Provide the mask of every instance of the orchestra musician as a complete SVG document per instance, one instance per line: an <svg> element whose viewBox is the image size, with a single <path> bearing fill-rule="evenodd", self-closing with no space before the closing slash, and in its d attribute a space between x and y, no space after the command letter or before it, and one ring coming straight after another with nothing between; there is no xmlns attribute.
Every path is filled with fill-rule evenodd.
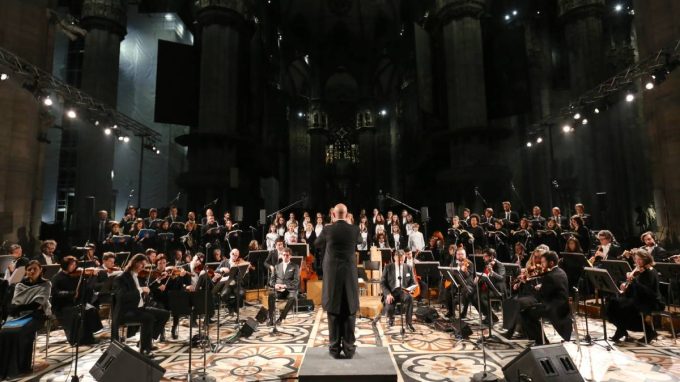
<svg viewBox="0 0 680 382"><path fill-rule="evenodd" d="M86 243L85 247L86 249L85 253L83 255L79 260L85 262L93 262L95 267L100 267L101 263L99 259L95 253L96 249L95 244L91 243Z"/></svg>
<svg viewBox="0 0 680 382"><path fill-rule="evenodd" d="M485 279L475 275L474 284L479 284L479 288L473 289L473 294L471 298L472 303L476 306L478 312L484 316L483 323L490 326L491 321L498 322L497 316L491 311L489 311L489 299L492 294L497 297L501 297L505 295L506 286L505 277L505 268L503 264L496 259L496 252L493 248L488 248L483 251L483 255L485 266L483 270L476 269L477 273L482 273L487 276L489 280L500 294L498 294L490 288ZM477 306L478 299L476 294L479 292L479 305Z"/></svg>
<svg viewBox="0 0 680 382"><path fill-rule="evenodd" d="M393 262L386 266L383 272L381 283L384 301L388 317L388 322L389 326L393 326L396 303L401 302L405 317L406 327L412 332L416 332L412 324L413 306L413 300L411 295L403 289L415 286L412 267L404 263L405 254L403 250L396 250L393 257Z"/></svg>
<svg viewBox="0 0 680 382"><path fill-rule="evenodd" d="M595 253L589 260L592 266L597 266L601 261L610 259L617 260L620 258L623 253L622 249L619 245L614 242L614 236L610 231L606 230L602 230L598 232L597 237L600 243Z"/></svg>
<svg viewBox="0 0 680 382"><path fill-rule="evenodd" d="M558 265L558 255L553 251L547 251L541 255L541 263L543 270L540 283L533 288L536 290L535 303L520 312L523 328L528 338L538 344L548 343L539 321L542 317L549 320L559 335L566 341L570 340L572 329L572 321L569 303L568 283L567 274Z"/></svg>
<svg viewBox="0 0 680 382"><path fill-rule="evenodd" d="M659 262L668 261L668 254L665 249L657 245L655 235L650 231L648 231L643 233L640 237L641 241L644 245L640 248L648 252L653 258L655 262Z"/></svg>
<svg viewBox="0 0 680 382"><path fill-rule="evenodd" d="M641 249L633 249L632 252L636 266L634 270L627 274L627 281L620 286L620 295L610 300L607 306L607 318L618 328L611 340L616 342L628 336L628 330L645 332L647 341L650 342L656 339L657 333L646 323L642 325L640 313L648 314L653 311L663 310L665 305L659 288L659 278L658 273L654 267L654 259L650 253Z"/></svg>
<svg viewBox="0 0 680 382"><path fill-rule="evenodd" d="M275 300L287 300L286 304L280 313L279 317L276 321L276 325L280 324L286 317L288 313L294 306L299 288L300 276L300 269L298 265L291 262L292 252L290 248L283 248L283 261L279 263L274 267L274 271L270 274L269 284L272 288L268 294L269 318L269 326L274 325L274 314L276 307Z"/></svg>
<svg viewBox="0 0 680 382"><path fill-rule="evenodd" d="M564 252L575 253L579 253L583 254L584 253L583 249L582 249L579 241L576 237L572 236L570 236L567 240L565 246Z"/></svg>
<svg viewBox="0 0 680 382"><path fill-rule="evenodd" d="M511 300L515 303L505 305L509 307L504 310L504 326L508 331L502 335L508 339L512 339L520 319L520 312L535 304L537 301L535 297L536 291L534 287L544 272L542 261L542 255L550 250L544 245L540 245L532 252L531 257L521 271L519 276L512 285L513 296Z"/></svg>
<svg viewBox="0 0 680 382"><path fill-rule="evenodd" d="M21 246L17 244L13 244L8 247L8 252L12 257L12 261L8 264L5 270L3 279L0 282L0 300L1 304L0 321L4 320L7 316L8 312L8 308L14 291L13 290L14 286L24 278L27 266L29 262L28 258L23 256L23 250Z"/></svg>
<svg viewBox="0 0 680 382"><path fill-rule="evenodd" d="M187 271L181 267L167 267L167 259L164 254L160 254L157 259L156 264L156 270L157 276L150 282L149 286L153 300L163 309L170 311L169 298L168 291L178 291L191 290L191 278ZM179 317L173 314L171 332L172 339L177 339L178 335L177 331L179 323ZM165 329L160 334L159 340L165 341Z"/></svg>
<svg viewBox="0 0 680 382"><path fill-rule="evenodd" d="M228 276L232 267L237 267L244 264L249 264L246 274L250 269L254 269L249 263L241 258L239 249L235 248L230 251L229 258L221 261L217 268L222 277L213 289L213 295L220 298L225 304L229 312L232 313L243 306L245 302L245 275L238 275L240 285L237 285L237 281L232 279ZM237 305L237 290L239 304Z"/></svg>
<svg viewBox="0 0 680 382"><path fill-rule="evenodd" d="M91 279L91 286L96 293L97 291L96 300L97 304L103 303L107 303L111 301L111 290L106 288L110 278L115 277L123 271L115 265L115 254L111 252L105 252L102 256L102 265L98 269L97 275Z"/></svg>
<svg viewBox="0 0 680 382"><path fill-rule="evenodd" d="M450 262L445 265L458 269L465 279L468 289L459 291L457 286L452 282L446 282L445 278L442 278L442 282L440 286L441 291L439 301L447 307L446 317L450 318L455 316L454 304L453 297L458 293L462 293L461 300L464 305L461 311L461 319L466 317L469 304L469 298L472 292L471 287L473 283L472 263L467 259L467 255L464 247L457 247L453 244L449 244L448 251L450 258Z"/></svg>
<svg viewBox="0 0 680 382"><path fill-rule="evenodd" d="M34 346L37 331L42 328L46 319L50 314L50 282L42 278L42 265L34 259L26 265L26 276L14 288L9 306L9 312L8 321L30 316L32 320L15 330L0 330L0 379L5 380L17 377L22 374L31 372Z"/></svg>
<svg viewBox="0 0 680 382"><path fill-rule="evenodd" d="M138 253L132 257L123 273L116 277L114 281L114 300L111 327L111 336L113 340L118 340L118 327L128 321L141 322L140 352L150 358L154 358L152 343L152 339L158 338L163 331L170 314L167 310L144 306L144 296L150 294L150 288L146 286L141 286L138 275L147 266L147 259L144 254Z"/></svg>
<svg viewBox="0 0 680 382"><path fill-rule="evenodd" d="M57 242L53 240L45 240L40 244L41 253L35 256L34 260L36 260L42 265L52 265L57 264L57 260L55 257L55 251L57 247Z"/></svg>
<svg viewBox="0 0 680 382"><path fill-rule="evenodd" d="M53 276L51 293L52 303L52 308L60 324L64 328L69 344L92 344L96 342L93 334L103 328L98 315L98 308L92 304L94 297L94 292L88 278L97 276L99 270L91 268L78 268L78 260L72 256L67 256L62 260L60 271ZM79 328L82 320L83 327ZM84 312L84 317L79 316Z"/></svg>

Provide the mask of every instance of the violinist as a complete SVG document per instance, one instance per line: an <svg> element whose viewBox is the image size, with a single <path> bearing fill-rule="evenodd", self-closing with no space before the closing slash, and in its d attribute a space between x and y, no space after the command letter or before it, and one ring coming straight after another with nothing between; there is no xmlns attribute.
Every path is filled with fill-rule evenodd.
<svg viewBox="0 0 680 382"><path fill-rule="evenodd" d="M483 273L486 277L475 276L474 283L479 284L479 288L474 289L471 301L476 305L478 300L475 294L479 292L479 299L480 303L477 307L478 312L484 316L483 324L490 325L492 320L498 322L497 316L491 311L489 311L489 299L492 295L498 297L503 297L505 294L505 268L503 264L496 259L496 252L491 247L484 250L483 255L485 266L483 270L477 269L477 273ZM500 295L495 292L488 284L489 280L491 282Z"/></svg>
<svg viewBox="0 0 680 382"><path fill-rule="evenodd" d="M244 285L246 281L245 275L239 275L239 281L240 285L234 280L227 277L232 267L237 267L244 264L249 264L248 273L251 267L249 263L241 258L239 250L235 248L230 251L229 259L224 259L219 265L217 270L222 276L213 288L212 292L214 297L219 297L226 305L230 314L243 307L245 299L245 289ZM238 299L239 303L237 308L237 290L238 292Z"/></svg>
<svg viewBox="0 0 680 382"><path fill-rule="evenodd" d="M542 255L550 250L544 245L539 245L532 253L531 257L524 268L521 271L519 276L512 286L514 295L511 300L515 304L507 304L508 308L504 310L504 326L508 331L502 335L508 339L511 339L516 331L520 316L520 312L535 304L537 301L535 297L536 292L534 287L536 284L531 281L539 280L545 270L542 264Z"/></svg>
<svg viewBox="0 0 680 382"><path fill-rule="evenodd" d="M513 255L511 259L511 262L518 265L522 268L526 266L530 256L526 252L526 247L520 242L516 242L513 247L514 249Z"/></svg>
<svg viewBox="0 0 680 382"><path fill-rule="evenodd" d="M156 250L152 248L148 248L145 252L145 254L148 260L149 264L155 265L157 258L158 254Z"/></svg>
<svg viewBox="0 0 680 382"><path fill-rule="evenodd" d="M94 244L92 243L87 243L85 246L86 250L85 254L81 257L80 261L94 263L94 267L98 267L102 264L101 263L99 259L95 253L96 249Z"/></svg>
<svg viewBox="0 0 680 382"><path fill-rule="evenodd" d="M145 254L138 253L132 257L124 272L114 279L114 300L111 325L111 336L113 340L118 340L118 329L120 325L130 321L141 322L140 350L143 355L153 358L152 339L158 337L164 329L165 324L169 318L169 314L167 310L144 306L144 297L150 293L149 287L141 286L138 275L148 264Z"/></svg>
<svg viewBox="0 0 680 382"><path fill-rule="evenodd" d="M464 304L461 313L461 318L465 318L466 316L469 304L469 298L471 294L471 290L459 291L457 286L452 282L446 282L445 278L442 278L442 284L440 289L443 293L440 293L440 301L446 305L447 309L446 317L449 318L455 315L453 296L460 292L462 293L462 298L461 300ZM458 269L464 277L469 289L473 283L473 275L471 262L467 259L466 250L462 247L457 247L453 244L450 244L448 248L448 252L450 256L450 263L445 265Z"/></svg>
<svg viewBox="0 0 680 382"><path fill-rule="evenodd" d="M115 265L115 254L111 252L105 252L102 257L102 264L98 271L96 276L90 279L92 280L91 285L95 292L97 292L96 299L96 303L107 303L111 301L111 293L109 280L114 277L122 273L121 268Z"/></svg>
<svg viewBox="0 0 680 382"><path fill-rule="evenodd" d="M545 344L547 341L541 327L540 318L546 318L551 323L559 335L566 341L570 340L572 329L572 321L569 303L568 282L567 274L558 265L558 255L553 251L549 251L542 254L541 261L543 272L540 283L534 287L536 291L535 303L520 312L522 321L522 326L528 338L538 344Z"/></svg>
<svg viewBox="0 0 680 382"><path fill-rule="evenodd" d="M62 260L60 272L53 276L51 294L53 311L64 330L70 344L92 344L96 342L93 334L103 328L98 313L98 308L93 304L94 296L94 291L88 282L91 277L96 277L97 268L78 268L78 260L72 256L67 256ZM84 311L84 317L79 317ZM82 333L78 339L78 332ZM83 327L79 328L82 321Z"/></svg>
<svg viewBox="0 0 680 382"><path fill-rule="evenodd" d="M637 331L644 330L648 343L657 338L657 334L646 322L643 329L639 313L649 313L653 311L659 311L664 309L664 302L659 287L659 281L658 272L653 268L654 260L650 253L641 249L632 249L632 253L635 261L636 267L633 271L627 274L627 281L620 286L620 295L608 302L607 309L607 318L618 328L611 340L618 341L628 336L628 330Z"/></svg>
<svg viewBox="0 0 680 382"><path fill-rule="evenodd" d="M163 309L170 311L169 302L168 291L179 291L186 290L187 286L191 286L191 279L187 271L180 267L177 268L167 267L167 260L164 254L160 254L157 259L156 266L157 277L149 284L153 298ZM172 315L173 320L171 332L172 339L178 339L177 329L179 324L179 316ZM164 329L160 336L161 341L165 340Z"/></svg>

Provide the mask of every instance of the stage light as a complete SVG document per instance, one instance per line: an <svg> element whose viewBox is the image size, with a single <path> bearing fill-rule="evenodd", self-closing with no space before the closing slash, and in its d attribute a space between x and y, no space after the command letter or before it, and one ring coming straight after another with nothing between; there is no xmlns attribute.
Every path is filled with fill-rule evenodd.
<svg viewBox="0 0 680 382"><path fill-rule="evenodd" d="M539 144L543 142L543 141L542 137L538 137L536 140L536 143Z"/></svg>
<svg viewBox="0 0 680 382"><path fill-rule="evenodd" d="M48 96L44 98L43 102L45 106L52 106L53 104L53 102L49 96Z"/></svg>
<svg viewBox="0 0 680 382"><path fill-rule="evenodd" d="M565 133L568 133L572 131L572 130L571 126L567 124L562 127L562 131Z"/></svg>
<svg viewBox="0 0 680 382"><path fill-rule="evenodd" d="M635 99L635 98L634 94L629 92L627 94L625 98L626 102L630 103L634 101Z"/></svg>
<svg viewBox="0 0 680 382"><path fill-rule="evenodd" d="M94 126L99 126L99 122L97 119L94 123Z"/></svg>
<svg viewBox="0 0 680 382"><path fill-rule="evenodd" d="M379 112L381 116L386 116L387 114L387 110L385 109L383 109Z"/></svg>
<svg viewBox="0 0 680 382"><path fill-rule="evenodd" d="M118 140L121 141L123 141L124 137L122 136L118 136Z"/></svg>
<svg viewBox="0 0 680 382"><path fill-rule="evenodd" d="M512 13L513 16L517 16L518 15L518 11L517 10L513 10Z"/></svg>
<svg viewBox="0 0 680 382"><path fill-rule="evenodd" d="M69 109L66 114L68 118L73 119L75 119L77 116L76 112L72 109Z"/></svg>
<svg viewBox="0 0 680 382"><path fill-rule="evenodd" d="M298 117L302 118L303 116L304 118L304 113L302 112L298 112Z"/></svg>
<svg viewBox="0 0 680 382"><path fill-rule="evenodd" d="M595 108L594 111L595 114L599 114L600 112L599 108Z"/></svg>
<svg viewBox="0 0 680 382"><path fill-rule="evenodd" d="M576 120L582 119L581 118L581 114L577 112L578 113L574 114L573 118Z"/></svg>
<svg viewBox="0 0 680 382"><path fill-rule="evenodd" d="M582 125L587 125L589 123L588 119L584 118L582 121Z"/></svg>
<svg viewBox="0 0 680 382"><path fill-rule="evenodd" d="M156 151L156 154L160 155L160 151L158 148Z"/></svg>
<svg viewBox="0 0 680 382"><path fill-rule="evenodd" d="M526 143L526 146L530 148L531 146L532 148L532 141L531 143L530 141Z"/></svg>
<svg viewBox="0 0 680 382"><path fill-rule="evenodd" d="M118 129L118 127L115 123L113 126L113 129Z"/></svg>
<svg viewBox="0 0 680 382"><path fill-rule="evenodd" d="M173 21L174 18L172 14L168 13L166 13L165 16L165 20L168 21Z"/></svg>
<svg viewBox="0 0 680 382"><path fill-rule="evenodd" d="M9 79L9 75L5 73L1 73L0 75L0 79L1 81L5 81L5 80Z"/></svg>
<svg viewBox="0 0 680 382"><path fill-rule="evenodd" d="M105 128L104 131L105 135L110 135L111 133L111 129L109 128Z"/></svg>
<svg viewBox="0 0 680 382"><path fill-rule="evenodd" d="M506 14L504 18L505 18L506 21L510 20L511 16L510 18L510 15Z"/></svg>
<svg viewBox="0 0 680 382"><path fill-rule="evenodd" d="M614 8L615 11L618 12L622 11L623 7L621 4L616 4Z"/></svg>
<svg viewBox="0 0 680 382"><path fill-rule="evenodd" d="M652 90L654 87L654 82L650 81L646 83L645 88L648 90Z"/></svg>
<svg viewBox="0 0 680 382"><path fill-rule="evenodd" d="M124 136L126 137L123 137L123 141L124 143L128 143L130 140L130 138L128 136Z"/></svg>

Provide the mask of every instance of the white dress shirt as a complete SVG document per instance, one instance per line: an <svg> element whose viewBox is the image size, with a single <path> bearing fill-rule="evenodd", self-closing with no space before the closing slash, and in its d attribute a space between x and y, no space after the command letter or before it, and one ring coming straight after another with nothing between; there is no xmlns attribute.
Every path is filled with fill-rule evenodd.
<svg viewBox="0 0 680 382"><path fill-rule="evenodd" d="M140 299L138 305L139 308L143 307L144 303L142 295L142 289L138 280L138 276L137 273L131 271L132 277L138 290L140 295Z"/></svg>
<svg viewBox="0 0 680 382"><path fill-rule="evenodd" d="M424 250L425 246L424 238L422 233L418 231L413 231L409 237L409 248L413 251L420 251Z"/></svg>

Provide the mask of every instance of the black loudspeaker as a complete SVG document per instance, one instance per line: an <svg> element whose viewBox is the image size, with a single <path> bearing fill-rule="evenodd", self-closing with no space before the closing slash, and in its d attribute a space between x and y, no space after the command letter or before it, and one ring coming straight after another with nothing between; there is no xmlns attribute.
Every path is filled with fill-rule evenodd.
<svg viewBox="0 0 680 382"><path fill-rule="evenodd" d="M120 381L133 382L158 382L163 376L166 370L148 358L143 356L122 343L114 340L109 347L100 357L90 370L90 373L96 381L103 382L116 382Z"/></svg>
<svg viewBox="0 0 680 382"><path fill-rule="evenodd" d="M248 337L254 333L257 329L258 325L257 321L251 317L248 317L239 330L239 336L242 337Z"/></svg>
<svg viewBox="0 0 680 382"><path fill-rule="evenodd" d="M234 209L234 213L233 220L236 222L242 222L243 220L243 206L235 206Z"/></svg>
<svg viewBox="0 0 680 382"><path fill-rule="evenodd" d="M604 212L608 211L608 201L607 192L599 192L597 193L596 194L597 204L599 208L599 211Z"/></svg>
<svg viewBox="0 0 680 382"><path fill-rule="evenodd" d="M262 306L256 315L255 319L256 319L259 324L263 323L267 320L268 316L268 310L265 308L263 307Z"/></svg>
<svg viewBox="0 0 680 382"><path fill-rule="evenodd" d="M584 380L575 364L562 344L551 344L547 345L530 347L526 349L501 369L507 382L518 382L522 381L545 382L551 381L568 382L580 382Z"/></svg>
<svg viewBox="0 0 680 382"><path fill-rule="evenodd" d="M455 206L454 202L447 202L445 204L447 219L448 220L450 221L455 215Z"/></svg>
<svg viewBox="0 0 680 382"><path fill-rule="evenodd" d="M264 209L260 209L259 212L259 219L258 223L263 226L266 225L266 210Z"/></svg>
<svg viewBox="0 0 680 382"><path fill-rule="evenodd" d="M307 299L299 299L298 304L298 311L301 311L310 312L314 310L314 304L313 300Z"/></svg>
<svg viewBox="0 0 680 382"><path fill-rule="evenodd" d="M453 332L463 338L467 338L473 334L472 330L466 322L462 321L462 325L460 325L458 320L451 321L447 319L437 319L434 323L434 329L445 332Z"/></svg>
<svg viewBox="0 0 680 382"><path fill-rule="evenodd" d="M416 310L415 314L418 319L426 323L431 323L435 321L439 316L438 312L433 308L425 307L420 307Z"/></svg>
<svg viewBox="0 0 680 382"><path fill-rule="evenodd" d="M429 221L429 212L428 207L421 207L420 216L421 214L421 220L422 222L426 222Z"/></svg>

